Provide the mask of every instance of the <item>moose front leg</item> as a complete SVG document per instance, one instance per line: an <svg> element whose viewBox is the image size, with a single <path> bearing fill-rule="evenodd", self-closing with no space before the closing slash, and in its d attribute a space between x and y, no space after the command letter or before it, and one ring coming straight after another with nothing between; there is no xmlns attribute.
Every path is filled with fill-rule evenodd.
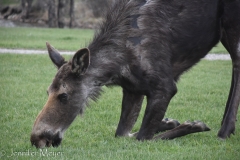
<svg viewBox="0 0 240 160"><path fill-rule="evenodd" d="M130 133L138 117L139 113L141 109L142 103L144 96L140 95L137 95L130 93L127 91L123 89L123 93L122 108L120 120L117 128L115 136L131 136L131 134Z"/></svg>
<svg viewBox="0 0 240 160"><path fill-rule="evenodd" d="M138 140L148 140L152 139L155 133L165 130L165 124L162 120L164 116L171 98L175 95L176 91L176 88L175 85L171 92L165 93L167 92L161 92L157 94L155 93L154 95L150 96L147 97L147 106L145 112L145 113L141 127L137 137Z"/></svg>

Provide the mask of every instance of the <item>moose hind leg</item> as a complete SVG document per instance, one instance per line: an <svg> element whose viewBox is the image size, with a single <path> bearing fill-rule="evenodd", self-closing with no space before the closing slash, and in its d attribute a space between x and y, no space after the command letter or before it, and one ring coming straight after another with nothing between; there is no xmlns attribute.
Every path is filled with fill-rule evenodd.
<svg viewBox="0 0 240 160"><path fill-rule="evenodd" d="M238 108L240 100L239 93L240 95L240 36L239 38L240 32L240 17L234 15L239 15L240 13L240 2L238 1L233 1L229 2L225 2L224 5L224 13L222 22L223 24L223 36L221 41L230 54L232 59L233 66L232 71L232 81L228 99L223 117L222 122L222 124L221 128L218 133L218 137L224 139L231 136L230 135L230 134L234 134Z"/></svg>
<svg viewBox="0 0 240 160"><path fill-rule="evenodd" d="M141 109L142 103L144 96L140 95L136 95L128 92L129 91L123 90L123 94L122 107L121 115L119 123L116 131L115 136L135 136L130 134L130 133L138 117L139 113Z"/></svg>
<svg viewBox="0 0 240 160"><path fill-rule="evenodd" d="M207 127L203 122L199 121L189 122L191 121L186 121L186 122L173 129L166 132L162 134L156 136L152 139L161 139L163 140L168 139L172 139L183 136L194 133L199 132L209 131L211 129Z"/></svg>

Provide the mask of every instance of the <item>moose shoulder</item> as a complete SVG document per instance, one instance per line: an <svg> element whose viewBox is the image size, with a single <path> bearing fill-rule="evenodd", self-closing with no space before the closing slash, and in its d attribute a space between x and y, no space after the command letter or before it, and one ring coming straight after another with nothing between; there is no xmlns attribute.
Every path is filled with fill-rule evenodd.
<svg viewBox="0 0 240 160"><path fill-rule="evenodd" d="M164 139L171 139L193 133L207 131L211 130L202 121L186 122L180 125L178 121L172 119L164 118L164 116L171 98L176 94L177 90L176 83L181 74L193 66L202 58L220 41L221 41L231 56L233 64L233 72L231 88L218 135L222 139L229 137L235 131L235 124L240 97L240 48L240 17L235 15L240 15L240 1L236 0L214 0L210 1L206 0L173 0L169 1L159 0L116 0L115 3L106 15L104 22L96 33L94 38L87 48L78 50L70 61L65 61L57 50L47 43L48 52L51 60L58 69L58 71L52 83L48 89L48 100L42 110L37 117L32 130L31 139L32 144L39 148L54 146L58 146L61 142L64 133L77 115L83 113L85 107L89 99L97 99L101 92L101 87L105 85L120 85L123 89L122 108L120 120L116 132L116 136L126 136L135 137L139 140ZM137 119L141 109L142 101L145 95L147 99L147 104L146 109L140 130L136 133L131 134L131 130ZM163 131L167 131L162 134L156 136L155 134Z"/></svg>

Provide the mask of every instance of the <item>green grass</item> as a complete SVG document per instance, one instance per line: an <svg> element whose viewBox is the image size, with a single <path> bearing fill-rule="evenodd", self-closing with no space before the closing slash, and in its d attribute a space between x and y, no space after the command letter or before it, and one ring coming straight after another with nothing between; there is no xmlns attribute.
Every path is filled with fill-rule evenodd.
<svg viewBox="0 0 240 160"><path fill-rule="evenodd" d="M46 41L50 42L53 46L59 50L66 50L75 51L81 48L86 46L92 38L94 32L93 30L83 29L58 29L36 28L23 28L25 27L19 28L21 27L13 28L8 28L0 27L0 48L16 48L39 49L46 49L45 41L46 43ZM216 53L227 53L227 52L220 42L216 47L213 48L211 52Z"/></svg>
<svg viewBox="0 0 240 160"><path fill-rule="evenodd" d="M47 153L55 153L55 155L44 156L42 151L36 149L30 145L30 135L33 123L37 115L47 100L46 90L56 72L56 70L49 59L47 55L22 55L0 54L0 128L0 159L53 159L57 157L59 159L95 159L109 160L116 159L141 159L145 160L160 159L166 160L179 159L202 159L238 159L240 155L240 123L236 124L236 135L224 141L220 141L216 136L219 129L221 120L228 94L231 78L231 61L203 61L187 73L183 75L178 85L178 94L174 97L169 106L166 117L174 118L182 122L186 120L202 120L211 128L211 132L199 133L190 135L170 141L144 142L139 142L131 138L115 138L114 135L120 115L122 91L119 87L109 88L104 88L105 93L101 97L97 103L92 103L91 107L87 109L83 117L77 117L66 133L60 148L51 148L47 149ZM45 42L48 41L59 50L69 50L73 51L82 47L91 40L93 34L92 30L47 29L41 28L0 28L0 48L15 48L38 49L45 49ZM133 130L137 131L140 127L146 102L144 103L140 116ZM224 52L223 46L214 47L215 52Z"/></svg>
<svg viewBox="0 0 240 160"><path fill-rule="evenodd" d="M215 47L214 46L210 52L211 53L228 53L221 43L218 43Z"/></svg>
<svg viewBox="0 0 240 160"><path fill-rule="evenodd" d="M237 121L236 130L236 135L224 141L219 140L216 135L219 129L221 120L228 94L230 84L231 72L231 61L206 61L204 60L187 73L183 75L178 85L179 90L177 95L173 99L165 116L177 119L181 122L188 120L203 120L211 129L211 131L189 135L184 137L169 141L157 141L139 142L131 138L115 138L114 135L120 115L122 91L119 87L109 88L104 88L105 93L101 97L97 103L92 103L91 107L87 109L83 117L77 117L66 133L60 148L48 148L47 153L61 154L55 157L59 159L86 159L118 160L133 159L152 160L156 159L171 160L175 159L190 160L214 159L231 160L239 159L240 153L240 123ZM56 72L47 55L22 55L0 54L0 129L0 152L5 154L0 159L54 159L54 154L44 158L41 151L36 149L30 145L30 133L35 119L47 99L46 90ZM145 107L143 106L141 114L133 130L136 131L139 129ZM237 118L240 119L240 114Z"/></svg>
<svg viewBox="0 0 240 160"><path fill-rule="evenodd" d="M93 34L93 30L85 29L59 29L37 28L26 28L22 27L10 28L0 27L0 48L9 48L14 49L18 48L31 49L46 49L46 43L47 41L59 50L66 50L75 51L86 46L92 38Z"/></svg>

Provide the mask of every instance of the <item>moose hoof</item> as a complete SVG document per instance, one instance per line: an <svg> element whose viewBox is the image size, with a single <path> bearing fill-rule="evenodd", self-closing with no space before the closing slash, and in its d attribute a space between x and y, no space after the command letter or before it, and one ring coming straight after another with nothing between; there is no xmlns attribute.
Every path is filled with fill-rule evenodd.
<svg viewBox="0 0 240 160"><path fill-rule="evenodd" d="M191 127L191 128L193 132L197 132L210 131L210 129L207 125L200 121L196 121L190 122L192 121L187 121L183 123L186 125L192 126Z"/></svg>
<svg viewBox="0 0 240 160"><path fill-rule="evenodd" d="M235 135L234 134L235 130L235 127L231 126L224 127L224 124L220 130L219 129L218 135L219 139L225 140L226 138L230 138L231 134Z"/></svg>
<svg viewBox="0 0 240 160"><path fill-rule="evenodd" d="M171 130L171 129L175 128L181 124L176 120L170 118L166 118L161 121L164 122L165 122L167 126L167 130Z"/></svg>

